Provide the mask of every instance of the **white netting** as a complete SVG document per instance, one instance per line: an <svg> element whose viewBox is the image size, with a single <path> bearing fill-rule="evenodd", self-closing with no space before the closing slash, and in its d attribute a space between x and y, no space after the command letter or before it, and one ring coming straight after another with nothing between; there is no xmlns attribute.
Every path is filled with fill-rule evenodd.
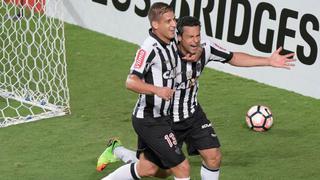
<svg viewBox="0 0 320 180"><path fill-rule="evenodd" d="M69 108L69 92L67 84L65 49L64 24L61 19L61 0L26 0L22 1L12 0L1 0L0 9L0 127L5 127L11 125L62 115L70 113Z"/></svg>

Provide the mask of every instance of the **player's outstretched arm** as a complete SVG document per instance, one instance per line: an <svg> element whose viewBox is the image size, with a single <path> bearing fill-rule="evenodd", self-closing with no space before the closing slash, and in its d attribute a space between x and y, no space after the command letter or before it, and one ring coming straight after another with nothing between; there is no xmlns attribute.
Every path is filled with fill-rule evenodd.
<svg viewBox="0 0 320 180"><path fill-rule="evenodd" d="M159 87L146 83L139 78L138 76L131 74L129 75L128 76L126 82L126 88L137 93L141 94L156 95L161 98L165 100L168 100L172 98L174 92L175 91L170 88L166 87Z"/></svg>
<svg viewBox="0 0 320 180"><path fill-rule="evenodd" d="M244 53L239 52L235 52L232 58L228 63L234 66L244 67L263 66L272 66L272 67L289 69L293 66L295 65L293 63L295 60L291 58L295 55L294 53L290 53L285 55L280 55L280 53L282 49L282 46L275 51L274 51L270 57L266 57L254 56Z"/></svg>
<svg viewBox="0 0 320 180"><path fill-rule="evenodd" d="M296 53L291 53L284 55L280 55L281 50L282 52L282 47L280 47L274 52L273 52L270 58L270 66L280 68L284 68L289 69L295 65L293 62L296 60L293 58L295 54Z"/></svg>

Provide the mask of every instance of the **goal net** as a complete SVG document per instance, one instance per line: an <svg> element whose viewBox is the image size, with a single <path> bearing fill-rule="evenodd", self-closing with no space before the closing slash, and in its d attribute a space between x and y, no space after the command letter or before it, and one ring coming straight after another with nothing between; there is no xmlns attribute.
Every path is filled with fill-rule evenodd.
<svg viewBox="0 0 320 180"><path fill-rule="evenodd" d="M65 115L70 113L69 104L69 92L67 84L66 58L65 49L64 24L60 17L62 13L62 0L1 0L0 9L0 128L8 126L52 117Z"/></svg>

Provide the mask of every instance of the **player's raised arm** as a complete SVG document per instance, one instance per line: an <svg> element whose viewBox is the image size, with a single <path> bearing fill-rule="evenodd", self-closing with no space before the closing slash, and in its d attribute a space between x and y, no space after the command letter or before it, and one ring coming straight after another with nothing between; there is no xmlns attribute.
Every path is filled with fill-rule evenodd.
<svg viewBox="0 0 320 180"><path fill-rule="evenodd" d="M285 55L280 55L280 53L282 49L282 46L275 51L274 51L270 57L251 56L250 54L238 52L234 52L233 58L228 63L234 66L244 67L263 66L270 66L278 68L282 68L289 69L293 66L295 65L293 63L295 60L291 58L295 55L294 53L290 53Z"/></svg>

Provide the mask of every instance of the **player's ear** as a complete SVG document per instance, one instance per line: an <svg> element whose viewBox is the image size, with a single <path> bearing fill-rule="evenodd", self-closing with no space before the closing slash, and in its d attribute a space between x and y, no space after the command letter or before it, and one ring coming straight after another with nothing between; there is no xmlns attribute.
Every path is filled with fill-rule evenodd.
<svg viewBox="0 0 320 180"><path fill-rule="evenodd" d="M157 29L159 28L159 23L156 21L152 21L151 26L152 24L152 28Z"/></svg>
<svg viewBox="0 0 320 180"><path fill-rule="evenodd" d="M179 34L177 36L179 42L183 41L182 40L182 36L183 35Z"/></svg>

